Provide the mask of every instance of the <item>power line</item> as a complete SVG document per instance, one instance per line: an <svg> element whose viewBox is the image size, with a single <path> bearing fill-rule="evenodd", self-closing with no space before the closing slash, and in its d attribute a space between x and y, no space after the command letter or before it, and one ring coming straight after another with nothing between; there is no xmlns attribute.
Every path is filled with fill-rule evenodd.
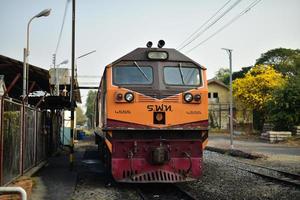
<svg viewBox="0 0 300 200"><path fill-rule="evenodd" d="M194 32L186 39L175 49L178 49L182 46L197 33L212 19L213 19L228 3L232 1L230 0L226 2L221 8L216 11L218 12L216 12L205 22Z"/></svg>
<svg viewBox="0 0 300 200"><path fill-rule="evenodd" d="M181 50L191 43L195 40L201 35L205 32L215 24L229 12L237 5L242 1L240 0L238 0L227 9L218 17L213 21L203 30L197 34L188 42L182 47L178 50Z"/></svg>
<svg viewBox="0 0 300 200"><path fill-rule="evenodd" d="M56 48L54 55L55 55L57 54L61 39L64 26L67 12L68 8L68 7L70 0L66 0L65 11L64 9L64 14L62 22L61 29L60 31L58 40Z"/></svg>
<svg viewBox="0 0 300 200"><path fill-rule="evenodd" d="M202 41L198 44L186 52L187 53L191 52L192 51L210 39L216 35L228 26L230 25L245 14L249 11L261 1L262 0L254 0L250 5L239 14L233 18L227 23L211 35L209 37Z"/></svg>

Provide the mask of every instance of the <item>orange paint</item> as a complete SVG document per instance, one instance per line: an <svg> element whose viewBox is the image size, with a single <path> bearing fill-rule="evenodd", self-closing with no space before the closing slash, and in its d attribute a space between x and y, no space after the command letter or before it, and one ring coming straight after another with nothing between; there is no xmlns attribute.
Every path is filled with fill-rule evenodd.
<svg viewBox="0 0 300 200"><path fill-rule="evenodd" d="M131 91L134 95L134 101L129 103L125 101L116 101L116 94L124 94L130 90L120 87L112 85L112 67L108 66L106 69L107 89L106 101L107 103L107 118L109 119L138 124L149 126L155 128L166 128L169 126L171 126L199 121L208 120L208 91L206 77L205 72L207 71L203 69L203 86L187 91L193 94L201 94L201 103L188 103L184 102L183 97L184 93L180 93L163 99L156 99L142 94L137 92ZM162 107L166 113L166 124L153 124L153 111L158 107ZM149 109L149 107L154 108L154 110Z"/></svg>

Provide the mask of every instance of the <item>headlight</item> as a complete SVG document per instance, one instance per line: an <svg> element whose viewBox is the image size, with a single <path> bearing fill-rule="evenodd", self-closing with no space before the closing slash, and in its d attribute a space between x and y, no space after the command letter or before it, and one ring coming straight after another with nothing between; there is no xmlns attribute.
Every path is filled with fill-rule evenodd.
<svg viewBox="0 0 300 200"><path fill-rule="evenodd" d="M119 93L117 93L116 98L117 101L122 101L123 97L123 94Z"/></svg>
<svg viewBox="0 0 300 200"><path fill-rule="evenodd" d="M150 51L152 52L148 52L148 57L149 59L158 60L166 60L168 57L168 53L163 51Z"/></svg>
<svg viewBox="0 0 300 200"><path fill-rule="evenodd" d="M198 102L201 100L201 95L200 94L196 94L195 96L194 94L194 100Z"/></svg>
<svg viewBox="0 0 300 200"><path fill-rule="evenodd" d="M184 96L184 100L189 103L190 102L193 100L193 95L190 93L185 93Z"/></svg>
<svg viewBox="0 0 300 200"><path fill-rule="evenodd" d="M129 92L127 92L124 97L127 102L132 102L134 100L134 96L133 93Z"/></svg>

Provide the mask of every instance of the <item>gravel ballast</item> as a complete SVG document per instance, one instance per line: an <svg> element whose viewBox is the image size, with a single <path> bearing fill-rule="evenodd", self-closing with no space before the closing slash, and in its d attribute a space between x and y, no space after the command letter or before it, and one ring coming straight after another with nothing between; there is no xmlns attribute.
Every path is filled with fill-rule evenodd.
<svg viewBox="0 0 300 200"><path fill-rule="evenodd" d="M183 183L179 185L192 193L200 199L274 199L300 199L300 189L292 186L283 185L280 183L273 182L234 167L241 167L245 168L245 165L234 161L238 158L236 158L208 151L204 151L204 170L202 179L198 181L189 183ZM254 167L247 166L251 171Z"/></svg>

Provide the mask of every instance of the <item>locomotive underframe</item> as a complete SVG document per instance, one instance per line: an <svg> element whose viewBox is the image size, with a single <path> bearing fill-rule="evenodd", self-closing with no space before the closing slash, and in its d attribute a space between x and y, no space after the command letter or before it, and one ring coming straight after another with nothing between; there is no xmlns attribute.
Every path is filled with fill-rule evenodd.
<svg viewBox="0 0 300 200"><path fill-rule="evenodd" d="M207 138L207 131L203 130L114 130L116 131L104 132L105 138L112 145L111 151L105 151L111 155L106 155L104 156L110 159L105 161L109 164L105 164L111 168L114 179L119 182L137 182L141 183L150 182L182 182L194 180L200 178L202 174L202 167L203 143Z"/></svg>

